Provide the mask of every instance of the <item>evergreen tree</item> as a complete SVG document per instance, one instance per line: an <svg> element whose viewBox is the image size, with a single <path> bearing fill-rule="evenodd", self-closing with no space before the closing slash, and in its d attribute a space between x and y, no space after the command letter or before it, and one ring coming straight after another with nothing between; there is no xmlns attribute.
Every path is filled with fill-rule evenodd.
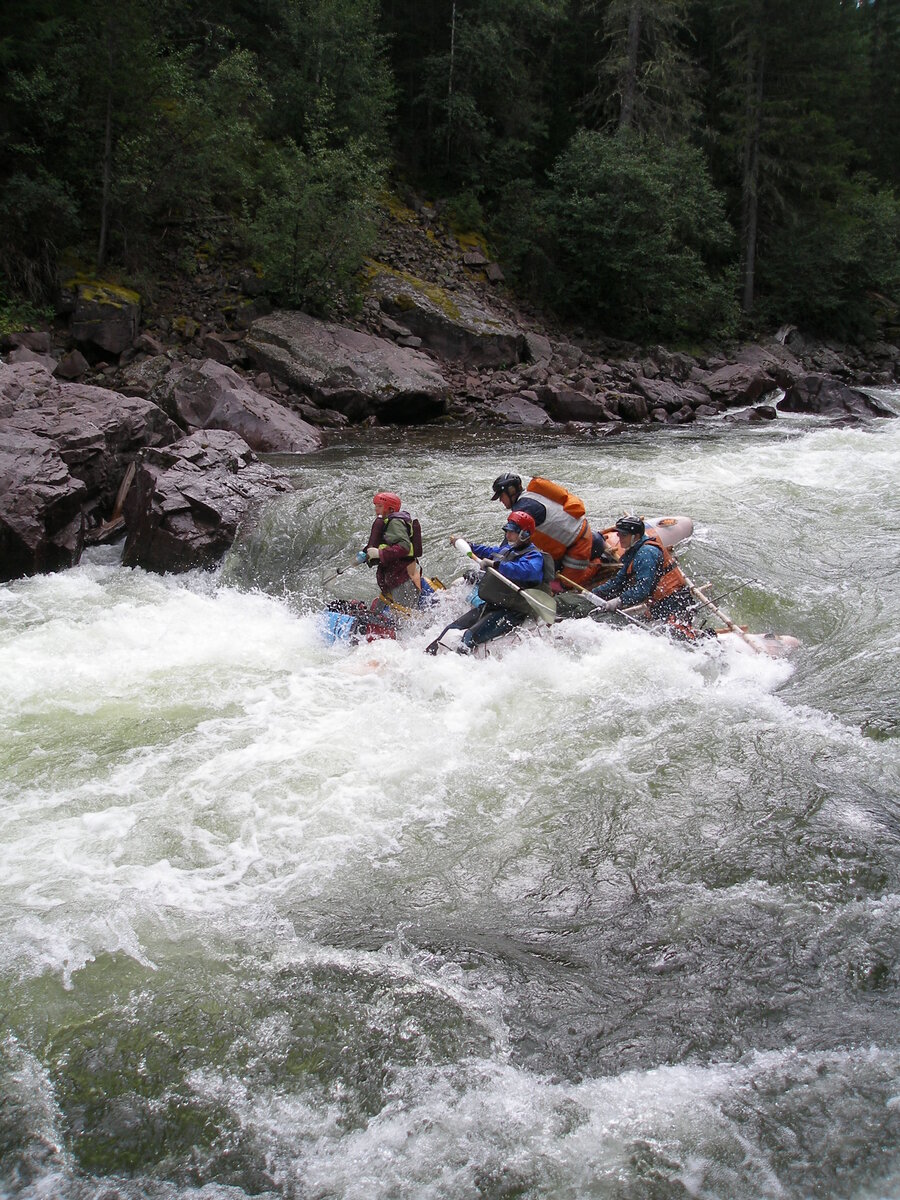
<svg viewBox="0 0 900 1200"><path fill-rule="evenodd" d="M615 128L671 136L689 133L698 116L695 94L697 69L688 52L689 34L687 22L688 0L595 0L594 7L603 12L602 44L606 50L596 69L598 82L585 101L586 110L599 114L602 122Z"/></svg>
<svg viewBox="0 0 900 1200"><path fill-rule="evenodd" d="M742 304L744 312L777 323L790 318L832 328L839 316L847 329L863 320L861 306L851 303L850 288L864 287L865 265L857 259L866 241L864 211L882 213L890 209L890 196L879 199L869 180L857 172L863 157L851 138L866 91L866 62L857 9L838 0L796 0L789 6L773 0L717 0L707 7L716 71L711 82L719 97L718 138L715 149L721 173L736 203L742 250Z"/></svg>
<svg viewBox="0 0 900 1200"><path fill-rule="evenodd" d="M596 323L604 331L630 337L672 337L723 336L733 330L737 312L733 296L734 281L729 267L732 232L726 220L722 199L712 185L699 151L685 143L670 144L624 131L612 136L582 130L572 141L551 170L548 188L524 203L517 194L506 215L507 252L520 278L560 315Z"/></svg>

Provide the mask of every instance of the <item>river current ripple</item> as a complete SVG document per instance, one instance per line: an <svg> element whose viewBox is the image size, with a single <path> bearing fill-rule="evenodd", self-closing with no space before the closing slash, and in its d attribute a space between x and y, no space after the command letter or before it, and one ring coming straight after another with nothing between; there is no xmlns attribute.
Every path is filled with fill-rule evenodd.
<svg viewBox="0 0 900 1200"><path fill-rule="evenodd" d="M298 489L261 516L214 575L162 578L119 567L116 550L97 551L75 570L0 587L0 1156L0 1196L81 1200L227 1200L254 1195L292 1200L803 1198L878 1200L900 1196L900 902L898 898L900 673L900 420L846 428L790 417L763 428L664 430L597 444L560 436L391 431L284 462ZM506 468L562 480L584 498L596 523L625 511L690 514L697 528L682 562L699 583L711 578L733 616L754 629L795 634L803 644L789 662L730 649L701 653L616 623L577 622L483 662L422 655L437 616L393 642L329 647L316 617L327 597L375 594L365 568L322 581L352 558L368 528L374 490L397 489L424 524L427 570L448 582L461 570L448 534L500 540L489 480Z"/></svg>

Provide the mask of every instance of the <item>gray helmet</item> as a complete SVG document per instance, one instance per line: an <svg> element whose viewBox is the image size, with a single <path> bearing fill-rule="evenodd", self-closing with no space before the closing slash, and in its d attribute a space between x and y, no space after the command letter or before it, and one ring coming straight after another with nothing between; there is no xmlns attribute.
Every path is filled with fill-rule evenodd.
<svg viewBox="0 0 900 1200"><path fill-rule="evenodd" d="M504 473L497 477L493 483L493 491L492 500L497 500L501 494L511 489L515 490L517 496L522 492L522 481L520 476L508 473Z"/></svg>
<svg viewBox="0 0 900 1200"><path fill-rule="evenodd" d="M639 538L643 537L645 532L645 525L643 520L639 517L632 515L626 515L621 517L616 521L615 528L617 532Z"/></svg>

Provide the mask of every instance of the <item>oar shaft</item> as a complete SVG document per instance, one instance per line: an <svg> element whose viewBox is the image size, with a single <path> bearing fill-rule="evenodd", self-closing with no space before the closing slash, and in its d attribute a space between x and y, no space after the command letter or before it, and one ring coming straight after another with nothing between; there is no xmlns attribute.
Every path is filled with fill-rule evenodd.
<svg viewBox="0 0 900 1200"><path fill-rule="evenodd" d="M682 570L685 583L692 595L708 607L723 623L729 631L736 634L757 653L762 652L741 628L733 622L731 618L711 600L706 596L702 589L686 576Z"/></svg>
<svg viewBox="0 0 900 1200"><path fill-rule="evenodd" d="M556 578L582 593L589 594L594 594L591 589L585 587L558 572ZM620 609L612 610L618 615L620 615L630 622L643 628L646 628L643 622L630 615L629 610ZM644 606L634 606L639 609Z"/></svg>

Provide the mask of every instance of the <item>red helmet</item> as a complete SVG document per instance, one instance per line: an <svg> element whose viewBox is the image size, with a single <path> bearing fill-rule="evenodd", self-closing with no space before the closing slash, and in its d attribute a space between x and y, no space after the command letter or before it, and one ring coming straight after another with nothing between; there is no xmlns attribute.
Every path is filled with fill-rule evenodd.
<svg viewBox="0 0 900 1200"><path fill-rule="evenodd" d="M373 498L373 504L384 506L388 513L399 512L402 507L401 499L397 494L388 492L379 492Z"/></svg>
<svg viewBox="0 0 900 1200"><path fill-rule="evenodd" d="M535 521L531 515L521 510L514 510L510 512L507 522L504 526L504 530L509 530L514 528L527 533L529 537L532 536L535 530Z"/></svg>

